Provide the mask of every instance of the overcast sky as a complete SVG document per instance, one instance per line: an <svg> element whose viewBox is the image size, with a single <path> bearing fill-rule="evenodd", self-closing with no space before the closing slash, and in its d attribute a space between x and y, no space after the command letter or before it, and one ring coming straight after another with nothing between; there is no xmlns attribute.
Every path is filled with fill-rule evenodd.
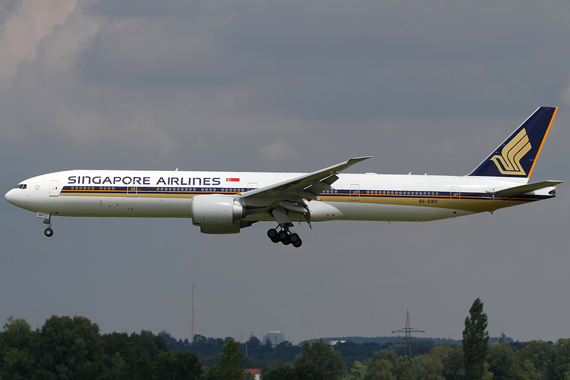
<svg viewBox="0 0 570 380"><path fill-rule="evenodd" d="M532 180L570 180L570 3L566 0L543 1L343 1L93 0L1 0L0 5L0 180L4 193L24 179L44 173L70 169L117 169L279 171L310 172L356 156L371 155L375 157L351 168L348 172L467 174L539 106L559 106L559 110L534 171ZM410 310L412 327L427 331L425 336L460 339L469 307L478 296L483 301L492 337L503 333L517 340L570 338L570 254L569 250L570 192L564 183L555 199L486 214L425 223L333 222L297 227L304 243L301 249L270 243L265 233L272 224L257 224L237 235L205 236L188 220L68 218L53 218L54 237L45 238L41 219L4 201L0 202L0 322L11 316L26 319L35 329L53 315L86 315L105 332L167 331L177 338L190 338L192 282L198 284L197 334L215 337L260 337L271 330L281 330L292 343L311 338L338 336L382 336L405 326L406 310Z"/></svg>

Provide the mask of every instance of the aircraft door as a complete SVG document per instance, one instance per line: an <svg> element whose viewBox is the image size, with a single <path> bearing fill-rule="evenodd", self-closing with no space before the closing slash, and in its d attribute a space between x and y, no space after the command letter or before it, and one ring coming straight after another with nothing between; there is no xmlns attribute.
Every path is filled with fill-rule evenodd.
<svg viewBox="0 0 570 380"><path fill-rule="evenodd" d="M51 180L49 183L49 196L52 197L58 197L60 192L59 185L59 181L57 180Z"/></svg>
<svg viewBox="0 0 570 380"><path fill-rule="evenodd" d="M352 201L356 201L360 200L360 185L358 184L351 184L350 187L350 200Z"/></svg>
<svg viewBox="0 0 570 380"><path fill-rule="evenodd" d="M461 194L461 190L460 187L456 186L452 186L450 190L450 202L453 203L460 203Z"/></svg>

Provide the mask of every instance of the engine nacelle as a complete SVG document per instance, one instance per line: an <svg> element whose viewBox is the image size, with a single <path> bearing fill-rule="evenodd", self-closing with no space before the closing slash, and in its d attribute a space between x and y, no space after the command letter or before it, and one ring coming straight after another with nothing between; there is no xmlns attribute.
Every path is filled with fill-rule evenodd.
<svg viewBox="0 0 570 380"><path fill-rule="evenodd" d="M241 205L235 197L226 195L213 194L211 195L197 195L192 198L192 220L194 225L204 227L226 227L235 226L235 222L243 218L252 212ZM239 222L238 225L238 231L239 233Z"/></svg>

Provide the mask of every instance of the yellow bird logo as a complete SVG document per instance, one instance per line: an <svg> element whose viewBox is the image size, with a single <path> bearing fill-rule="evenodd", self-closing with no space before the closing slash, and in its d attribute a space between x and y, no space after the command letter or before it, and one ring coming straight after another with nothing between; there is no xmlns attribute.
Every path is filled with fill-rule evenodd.
<svg viewBox="0 0 570 380"><path fill-rule="evenodd" d="M519 162L532 148L527 135L526 129L523 128L502 150L500 155L495 155L490 159L494 162L501 174L506 175L526 175L526 173Z"/></svg>

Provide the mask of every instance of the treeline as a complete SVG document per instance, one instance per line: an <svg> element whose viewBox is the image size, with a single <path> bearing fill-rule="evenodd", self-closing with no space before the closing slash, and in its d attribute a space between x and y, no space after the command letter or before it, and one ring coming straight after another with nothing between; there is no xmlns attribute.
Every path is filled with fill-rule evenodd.
<svg viewBox="0 0 570 380"><path fill-rule="evenodd" d="M257 337L251 336L246 342L239 344L239 351L243 355L239 365L243 368L260 368L264 371L274 368L281 364L293 361L297 355L301 354L301 347L294 345L286 340L275 346L267 342L262 343ZM192 352L196 354L204 365L209 366L218 362L225 344L233 338L224 338L226 339L206 337L196 334L191 343L187 340L177 340L168 333L164 331L158 334L165 340L170 350L176 352Z"/></svg>
<svg viewBox="0 0 570 380"><path fill-rule="evenodd" d="M356 380L447 380L481 379L522 380L563 380L570 379L570 339L562 339L552 345L542 341L531 341L520 351L514 351L509 343L494 343L489 345L483 371L481 377L467 376L465 367L463 345L452 348L445 344L434 347L429 354L421 355L411 358L398 355L393 347L375 352L371 358L354 362L350 371L343 365L341 355L324 341L316 341L309 347L305 342L302 352L313 351L308 356L311 360L294 360L265 373L263 380L300 380L308 378L315 379ZM307 377L308 363L313 364L311 377Z"/></svg>
<svg viewBox="0 0 570 380"><path fill-rule="evenodd" d="M570 340L560 340L556 343L551 345L542 341L531 341L520 351L514 351L509 343L496 343L489 345L482 377L474 378L507 380L514 379L544 379L561 380L570 378ZM352 380L363 379L420 379L459 380L473 378L466 375L463 346L460 345L452 349L446 345L435 346L429 354L417 356L411 359L397 355L393 350L385 350L375 353L372 358L354 364L348 379Z"/></svg>
<svg viewBox="0 0 570 380"><path fill-rule="evenodd" d="M106 380L123 379L143 380L164 379L196 379L219 380L232 379L231 373L237 373L237 379L243 379L243 373L238 366L241 356L237 342L227 341L220 361L208 368L204 367L195 353L187 352L171 352L163 338L148 331L130 334L122 333L101 334L98 325L83 317L51 316L42 327L35 330L23 319L9 318L0 333L0 376L1 380L22 379L42 380L59 379L102 379Z"/></svg>
<svg viewBox="0 0 570 380"><path fill-rule="evenodd" d="M444 344L435 347L428 353L411 358L398 355L393 348L385 349L374 353L372 357L363 361L355 361L349 372L341 366L340 354L322 340L315 342L312 346L307 342L303 343L302 354L292 363L281 365L263 376L265 380L299 380L308 378L315 379L352 380L417 380L488 380L492 379L511 380L519 379L528 380L570 380L570 339L561 339L555 345L540 341L531 341L520 350L514 350L509 343L500 343L488 344L489 338L487 329L488 321L487 316L483 311L483 303L478 297L474 302L465 321L462 344L454 348ZM306 377L307 363L311 364L316 372Z"/></svg>
<svg viewBox="0 0 570 380"><path fill-rule="evenodd" d="M261 368L263 373L287 362L292 362L302 352L302 348L286 340L277 345L272 345L270 341L262 343L257 337L252 336L245 342L239 345L243 357L239 365L243 368ZM177 340L168 333L164 331L159 334L166 342L170 350L178 352L185 351L195 353L203 364L210 365L218 362L223 346L232 338L217 338L205 337L197 334L191 342L187 340ZM374 353L392 347L397 354L404 356L404 346L394 346L390 343L382 344L367 342L360 344L350 341L335 344L334 349L340 353L349 371L355 362L371 358ZM413 344L413 356L429 353L433 346L430 340ZM307 340L310 345L318 340Z"/></svg>
<svg viewBox="0 0 570 380"><path fill-rule="evenodd" d="M351 336L347 336L343 337L335 337L323 338L327 343L343 341L349 342L348 341L359 344L368 343L376 343L380 345L392 344L397 341L403 339L402 337L388 336L373 337ZM414 337L415 341L423 343L432 343L436 345L443 344L447 344L453 347L459 344L461 344L461 340L449 339L445 338L419 337ZM306 340L311 344L319 338ZM495 342L499 340L499 338L490 338L491 342ZM507 341L512 341L512 338L506 338Z"/></svg>
<svg viewBox="0 0 570 380"><path fill-rule="evenodd" d="M306 342L300 347L287 342L274 346L263 344L254 336L242 345L230 338L218 339L196 335L192 342L176 340L166 332L155 335L151 332L100 334L99 327L84 317L50 317L42 327L33 330L25 320L9 318L0 333L0 379L155 379L238 380L251 379L252 375L244 373L243 368L261 368L264 380L300 380L304 379L341 380L455 380L484 379L563 380L570 379L570 339L562 339L556 342L532 341L525 344L513 343L499 343L487 344L486 319L480 302L480 311L466 320L463 343L453 348L446 344L435 346L427 352L408 358L395 347L373 343L357 344L351 341L333 346L321 339L312 343Z"/></svg>

